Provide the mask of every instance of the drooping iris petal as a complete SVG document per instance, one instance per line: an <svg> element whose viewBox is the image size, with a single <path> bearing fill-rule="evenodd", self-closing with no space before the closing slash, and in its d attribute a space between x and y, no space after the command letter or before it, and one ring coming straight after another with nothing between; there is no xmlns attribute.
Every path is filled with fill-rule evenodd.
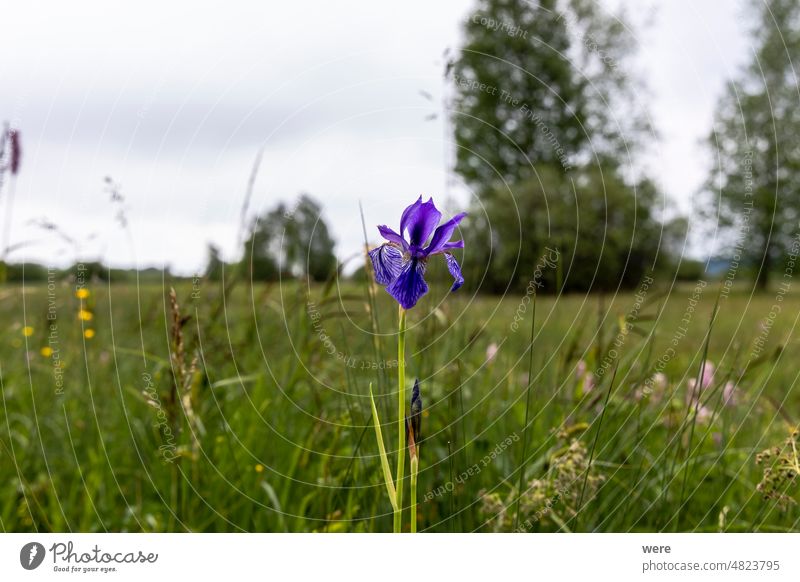
<svg viewBox="0 0 800 582"><path fill-rule="evenodd" d="M397 244L406 249L408 248L406 241L397 233L387 226L383 225L379 225L378 229L381 235L384 239Z"/></svg>
<svg viewBox="0 0 800 582"><path fill-rule="evenodd" d="M376 280L377 283L384 286L388 285L397 279L402 270L402 253L396 246L389 244L384 244L368 252L372 261Z"/></svg>
<svg viewBox="0 0 800 582"><path fill-rule="evenodd" d="M425 266L424 262L413 256L404 266L400 274L392 283L387 286L387 290L391 296L395 298L404 309L412 309L417 302L428 290L428 286L424 278Z"/></svg>
<svg viewBox="0 0 800 582"><path fill-rule="evenodd" d="M441 214L436 208L431 198L428 202L420 204L416 210L407 217L406 224L409 240L409 246L413 251L420 247L426 242L437 226L441 218Z"/></svg>
<svg viewBox="0 0 800 582"><path fill-rule="evenodd" d="M463 285L464 281L460 267L457 261L453 255L449 253L444 254L450 274L454 277L454 282L451 288L451 292L459 289Z"/></svg>
<svg viewBox="0 0 800 582"><path fill-rule="evenodd" d="M428 255L435 254L442 251L445 244L449 242L451 236L460 222L466 215L466 213L460 213L455 216L437 228L434 233L429 246L425 250L425 254Z"/></svg>

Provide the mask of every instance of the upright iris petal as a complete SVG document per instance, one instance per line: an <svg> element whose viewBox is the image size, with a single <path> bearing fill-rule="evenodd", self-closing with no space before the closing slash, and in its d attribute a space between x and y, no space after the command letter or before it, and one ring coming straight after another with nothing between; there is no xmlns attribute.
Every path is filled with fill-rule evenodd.
<svg viewBox="0 0 800 582"><path fill-rule="evenodd" d="M436 208L432 200L430 198L429 201L418 205L415 211L408 216L406 226L409 238L409 245L413 248L420 247L425 243L436 228L441 218L441 214Z"/></svg>
<svg viewBox="0 0 800 582"><path fill-rule="evenodd" d="M401 235L405 235L408 223L412 216L414 216L419 207L422 205L422 196L420 196L417 201L412 204L406 208L403 212L401 216L400 227L400 231Z"/></svg>
<svg viewBox="0 0 800 582"><path fill-rule="evenodd" d="M427 255L435 254L442 251L444 246L447 244L455 229L463 218L466 216L466 213L460 213L436 229L429 245L425 250ZM463 241L459 241L463 245Z"/></svg>
<svg viewBox="0 0 800 582"><path fill-rule="evenodd" d="M450 291L455 291L463 285L464 281L459 264L449 251L453 249L465 247L463 240L449 241L451 237L466 213L460 213L439 226L442 216L431 198L423 203L421 195L417 201L406 208L401 216L399 233L384 225L378 226L380 234L387 242L369 252L375 273L375 278L378 283L387 287L387 291L393 296L404 309L411 309L428 290L428 285L424 278L427 260L431 255L444 254L448 269L455 280Z"/></svg>

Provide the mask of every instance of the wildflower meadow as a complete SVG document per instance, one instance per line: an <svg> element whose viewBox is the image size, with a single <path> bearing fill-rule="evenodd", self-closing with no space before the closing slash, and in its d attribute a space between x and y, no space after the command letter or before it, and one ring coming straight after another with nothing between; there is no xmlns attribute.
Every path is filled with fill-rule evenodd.
<svg viewBox="0 0 800 582"><path fill-rule="evenodd" d="M74 279L38 285L9 285L2 290L3 317L9 328L2 341L3 441L2 525L12 531L286 531L290 532L471 531L794 531L799 516L796 501L797 437L793 407L795 321L783 318L765 326L774 297L754 297L735 288L724 300L714 282L702 287L656 280L644 297L626 292L591 297L578 294L483 297L451 291L452 282L435 283L398 317L398 302L369 273L361 282L332 280L324 284L166 281L139 285L89 281L75 289ZM779 302L786 313L800 309L800 298L791 291Z"/></svg>

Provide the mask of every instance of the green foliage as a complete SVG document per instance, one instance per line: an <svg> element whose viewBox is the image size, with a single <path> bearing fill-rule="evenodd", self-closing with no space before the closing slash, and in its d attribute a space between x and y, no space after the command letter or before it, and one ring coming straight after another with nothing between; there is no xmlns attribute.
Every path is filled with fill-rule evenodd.
<svg viewBox="0 0 800 582"><path fill-rule="evenodd" d="M253 280L274 281L281 275L289 277L308 277L316 281L325 281L337 270L337 262L334 252L334 243L327 226L321 215L322 210L320 205L308 195L302 194L292 210L283 201L254 221L248 238L245 243L243 264Z"/></svg>
<svg viewBox="0 0 800 582"><path fill-rule="evenodd" d="M208 248L208 260L205 272L205 277L210 280L214 281L218 281L222 279L225 266L225 264L221 257L221 252L218 246L209 243Z"/></svg>
<svg viewBox="0 0 800 582"><path fill-rule="evenodd" d="M0 280L4 282L39 282L47 280L47 268L41 265L31 263L21 264L8 263L0 262L0 269L4 275Z"/></svg>
<svg viewBox="0 0 800 582"><path fill-rule="evenodd" d="M757 463L764 466L763 477L757 488L766 500L774 501L778 507L785 510L788 506L797 503L794 497L797 492L798 477L800 477L800 457L798 457L798 436L800 436L800 430L795 428L781 446L775 446L765 450L757 455Z"/></svg>
<svg viewBox="0 0 800 582"><path fill-rule="evenodd" d="M596 467L589 464L589 456L583 442L574 438L568 441L550 456L543 476L529 481L526 489L521 492L512 487L505 499L497 492L491 494L483 493L481 511L490 529L497 532L512 531L515 518L515 509L517 497L520 503L520 514L518 530L522 532L565 525L577 515L582 491L590 496L594 495L603 482L604 477ZM584 477L586 481L586 491L583 490Z"/></svg>
<svg viewBox="0 0 800 582"><path fill-rule="evenodd" d="M675 276L678 281L698 281L704 277L705 270L705 266L703 262L686 258L682 258L675 274Z"/></svg>
<svg viewBox="0 0 800 582"><path fill-rule="evenodd" d="M629 77L630 69L626 67L634 51L633 39L620 20L608 15L591 0L550 0L534 3L523 0L479 0L476 11L470 14L464 25L465 44L452 65L452 78L455 88L453 124L458 147L456 171L480 193L500 183L514 183L532 178L540 163L565 170L591 162L614 167L627 160L639 140L644 121L632 104L636 82Z"/></svg>
<svg viewBox="0 0 800 582"><path fill-rule="evenodd" d="M54 280L59 281L73 277L78 273L84 281L107 281L111 279L115 282L155 281L160 281L165 275L169 277L169 269L148 268L144 269L113 269L99 262L89 262L77 263L65 269L49 267L45 265L34 263L0 263L0 269L5 269L8 283L34 283L47 281L49 276Z"/></svg>
<svg viewBox="0 0 800 582"><path fill-rule="evenodd" d="M73 285L64 280L50 293L45 285L3 286L0 315L7 329L0 339L0 474L0 521L5 531L392 531L392 517L374 434L369 384L386 431L395 431L397 346L395 340L371 331L396 329L397 306L385 293L375 295L375 312L368 310L364 286L282 285L235 286L224 293L216 282L173 282L181 309L181 336L175 334L163 284L92 286L83 306L91 309L96 337L84 339ZM726 531L796 531L800 508L780 497L766 499L755 489L773 458L756 465L755 453L786 439L787 429L776 414L797 410L796 369L789 350L775 351L791 329L791 318L777 319L765 347L766 359L751 365L734 390L735 405L724 405L719 395L729 376L745 368L732 344L747 346L761 331L759 323L773 301L733 292L722 307L707 355L717 364L714 382L704 391L691 448L687 436L687 380L695 377L713 292L703 293L688 324L684 322L690 288L675 288L659 313L660 301L645 301L633 332L610 344L636 300L630 293L611 296L600 318L594 302L581 295L538 297L526 464L522 456L528 374L529 334L509 331L521 297L473 297L459 291L441 302L448 286L433 287L409 316L408 377L420 377L426 403L418 485L419 531L470 531L495 528L497 516L481 511L485 494L499 499L506 515L513 515L519 467L526 465L520 526L539 531L658 531L664 529L716 531L724 514ZM597 373L608 346L619 352L617 378L600 431L596 429L610 379ZM640 396L657 360L671 348L676 350L664 368L665 384L650 384L649 396ZM582 358L597 380L594 390L581 392L574 366ZM57 310L57 344L49 344L51 299ZM800 296L790 292L782 303L787 312L800 310ZM485 354L490 343L503 343L491 363ZM773 489L799 500L796 487ZM558 525L571 517L580 499L580 518ZM46 356L39 350L48 345L60 351ZM794 459L790 443L779 454ZM587 454L597 436L590 467ZM180 399L170 399L177 384Z"/></svg>
<svg viewBox="0 0 800 582"><path fill-rule="evenodd" d="M800 152L795 144L800 130L800 110L797 106L798 88L795 67L800 58L800 4L795 0L777 0L767 3L757 0L749 7L756 21L751 34L754 51L751 61L741 72L738 80L730 84L717 106L714 128L706 141L714 162L705 187L705 214L726 232L721 242L734 249L753 264L761 266L757 284L762 288L766 287L771 270L798 234L800 199Z"/></svg>
<svg viewBox="0 0 800 582"><path fill-rule="evenodd" d="M249 238L245 241L242 265L253 281L277 281L279 273L274 249L276 237L282 227L284 208L282 204L278 208L255 221L252 227Z"/></svg>
<svg viewBox="0 0 800 582"><path fill-rule="evenodd" d="M468 285L478 286L485 291L501 292L505 290L522 291L535 279L544 291L596 289L608 290L635 286L655 263L661 234L659 224L652 215L653 201L656 195L654 186L644 181L634 189L624 184L613 172L585 171L579 179L573 181L554 168L546 167L539 171L537 178L513 188L499 189L484 196L481 210L470 215L469 227L463 230L467 238L464 268Z"/></svg>
<svg viewBox="0 0 800 582"><path fill-rule="evenodd" d="M645 139L643 113L634 103L634 93L639 88L630 63L636 46L622 19L603 12L594 2L583 0L550 0L536 4L520 0L480 0L464 26L466 41L451 70L455 90L453 122L457 148L456 170L477 193L465 232L468 239L464 259L467 285L494 292L525 289L534 276L550 290L614 289L634 286L647 271L671 262L657 256L662 233L653 208L657 195L653 183L644 178L622 180L621 175ZM560 265L541 268L542 259L555 249L560 256Z"/></svg>

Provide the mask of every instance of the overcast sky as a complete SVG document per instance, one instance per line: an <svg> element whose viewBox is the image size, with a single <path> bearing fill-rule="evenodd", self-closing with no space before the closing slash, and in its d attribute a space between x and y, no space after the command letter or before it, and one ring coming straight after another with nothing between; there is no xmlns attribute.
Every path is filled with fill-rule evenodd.
<svg viewBox="0 0 800 582"><path fill-rule="evenodd" d="M442 197L445 187L444 155L449 146L440 120L425 120L441 108L443 50L459 46L460 26L474 5L472 0L384 2L141 2L121 4L105 2L17 2L4 4L3 57L0 62L0 119L9 120L22 131L24 158L16 189L12 242L32 241L11 257L60 265L75 259L101 259L113 265L167 266L185 274L204 265L207 242L219 244L228 259L234 258L241 203L254 157L264 147L263 163L254 193L253 212L306 191L322 201L342 258L358 250L362 236L357 201L363 201L368 224L396 221L402 208L422 193ZM740 2L726 0L656 0L651 25L640 28L641 70L650 88L650 112L663 139L647 160L662 188L686 211L705 173L708 158L698 141L709 132L714 104L727 80L750 52ZM102 180L108 174L121 186L133 241L121 230ZM80 242L78 251L28 223L45 217ZM456 202L466 204L470 193L457 187L450 191ZM641 3L630 2L635 18L641 19ZM8 187L4 188L0 202L7 213Z"/></svg>

